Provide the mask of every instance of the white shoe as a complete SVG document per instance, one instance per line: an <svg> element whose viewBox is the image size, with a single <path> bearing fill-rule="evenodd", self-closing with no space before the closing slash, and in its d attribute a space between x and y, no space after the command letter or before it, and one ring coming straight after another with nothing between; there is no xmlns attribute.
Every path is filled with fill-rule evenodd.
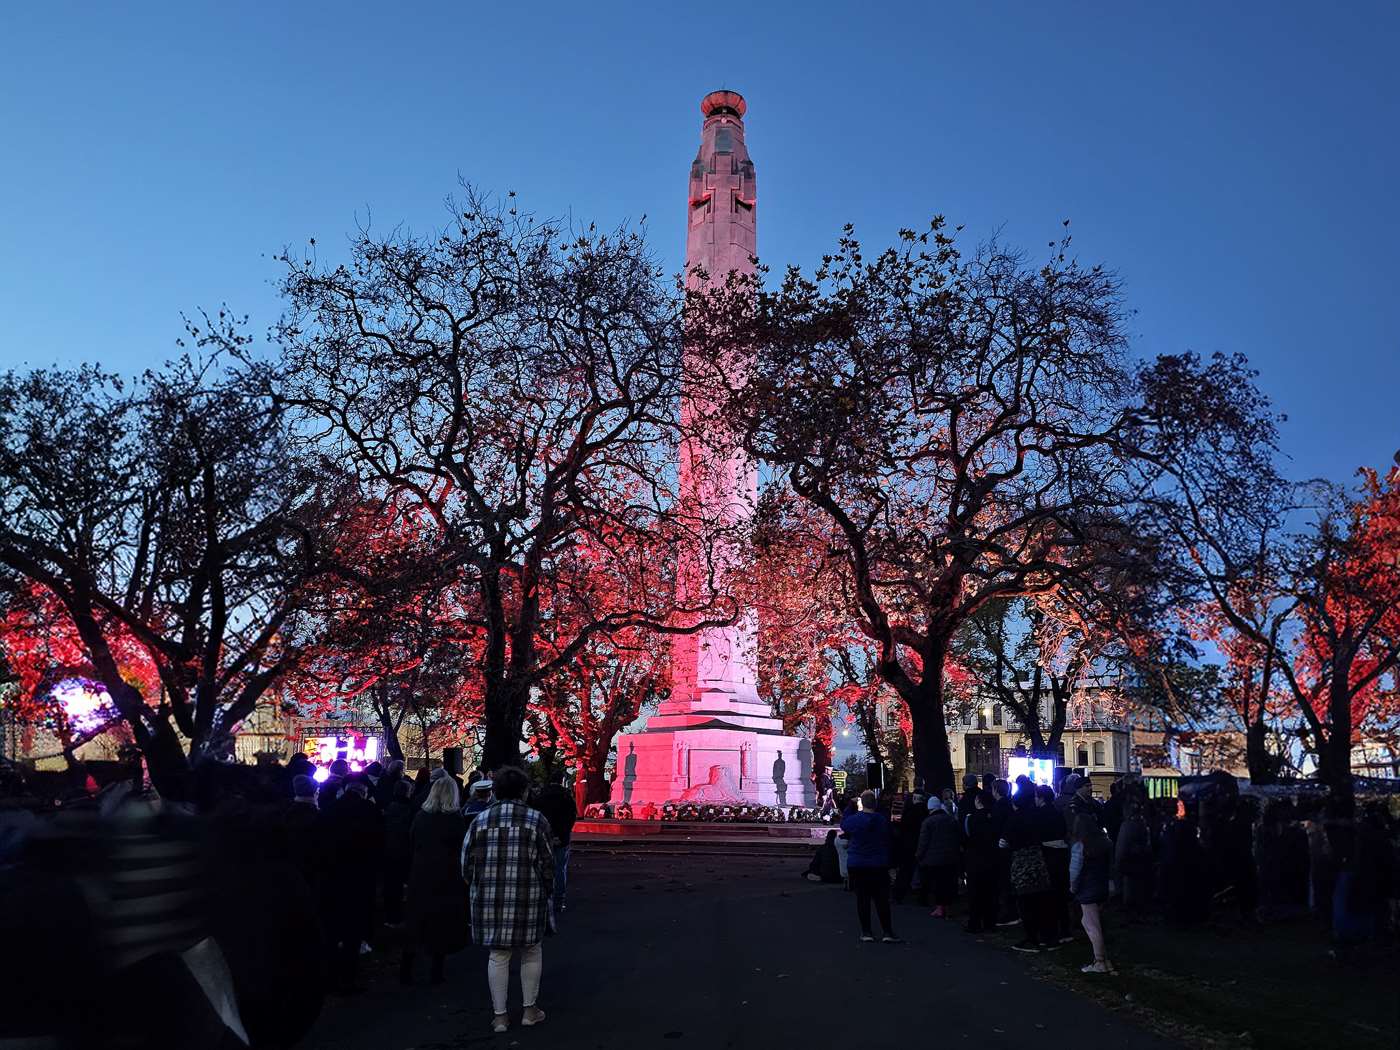
<svg viewBox="0 0 1400 1050"><path fill-rule="evenodd" d="M492 1026L492 1031L496 1033L503 1033L507 1031L509 1027L508 1014L493 1015Z"/></svg>
<svg viewBox="0 0 1400 1050"><path fill-rule="evenodd" d="M523 1027L531 1027L543 1023L546 1019L546 1013L537 1007L528 1007L522 1017L521 1023Z"/></svg>

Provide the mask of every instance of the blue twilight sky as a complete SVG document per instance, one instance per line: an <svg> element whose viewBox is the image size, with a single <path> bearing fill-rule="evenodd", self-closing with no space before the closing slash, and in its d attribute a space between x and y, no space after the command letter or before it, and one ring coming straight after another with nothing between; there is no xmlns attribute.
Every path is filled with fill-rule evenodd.
<svg viewBox="0 0 1400 1050"><path fill-rule="evenodd" d="M1263 384L1290 418L1284 438L1296 474L1347 477L1358 464L1384 465L1400 445L1400 338L1392 321L1400 275L1400 4L962 2L737 4L201 3L71 4L5 4L0 24L0 366L93 360L132 371L171 352L181 311L227 302L264 330L277 313L271 252L315 238L328 259L359 217L426 230L438 224L459 173L486 189L516 189L528 209L609 223L648 216L652 245L671 268L680 267L687 170L699 140L698 98L719 85L741 90L750 101L749 142L759 175L759 251L769 264L812 263L848 220L873 244L940 211L978 238L995 232L1038 253L1070 217L1081 257L1107 263L1125 277L1139 352L1242 350L1264 371Z"/></svg>

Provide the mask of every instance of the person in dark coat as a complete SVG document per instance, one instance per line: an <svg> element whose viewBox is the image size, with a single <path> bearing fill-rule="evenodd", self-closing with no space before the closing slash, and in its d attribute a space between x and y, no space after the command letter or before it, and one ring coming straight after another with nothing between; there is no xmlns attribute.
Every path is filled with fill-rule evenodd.
<svg viewBox="0 0 1400 1050"><path fill-rule="evenodd" d="M968 932L976 933L995 928L997 922L999 889L998 834L992 813L992 798L989 792L981 790L974 793L969 810L963 822L965 849L963 866L967 876L969 893L969 917L965 928Z"/></svg>
<svg viewBox="0 0 1400 1050"><path fill-rule="evenodd" d="M933 916L939 918L946 917L946 909L956 901L958 869L960 858L960 835L956 820L947 810L939 798L929 800L929 813L922 825L915 853L921 880L919 899L921 905L927 905L929 890L933 892L934 903Z"/></svg>
<svg viewBox="0 0 1400 1050"><path fill-rule="evenodd" d="M454 778L446 777L436 779L422 808L413 816L410 833L411 861L409 865L406 908L408 939L401 959L400 981L410 985L417 952L426 952L431 959L430 982L435 985L443 982L446 956L464 948L471 939L467 889L461 875L461 855L467 824L460 811L458 790Z"/></svg>
<svg viewBox="0 0 1400 1050"><path fill-rule="evenodd" d="M368 798L368 786L363 778L353 776L347 780L344 792L325 815L325 832L328 849L328 869L323 896L328 938L333 946L332 987L343 992L355 991L360 949L374 930L375 898L381 870L384 844L383 816Z"/></svg>
<svg viewBox="0 0 1400 1050"><path fill-rule="evenodd" d="M375 785L372 796L383 812L396 797L398 785L406 782L404 773L405 765L402 759L396 759L390 761L385 768L384 774ZM411 796L411 785L409 793Z"/></svg>
<svg viewBox="0 0 1400 1050"><path fill-rule="evenodd" d="M1012 947L1019 951L1038 952L1054 944L1055 938L1047 913L1052 883L1041 846L1042 821L1037 817L1036 793L1033 786L1017 792L1013 800L1013 812L1006 824L999 845L1009 854L1010 880L1024 933L1023 941Z"/></svg>
<svg viewBox="0 0 1400 1050"><path fill-rule="evenodd" d="M833 829L828 831L824 842L817 847L804 875L807 880L825 883L841 883L843 879L840 868L840 858L836 844L837 831Z"/></svg>
<svg viewBox="0 0 1400 1050"><path fill-rule="evenodd" d="M553 836L553 853L555 865L555 878L551 901L556 917L564 911L567 885L567 870L572 831L578 817L574 794L563 786L563 770L556 769L551 773L549 782L536 793L534 807L548 820Z"/></svg>
<svg viewBox="0 0 1400 1050"><path fill-rule="evenodd" d="M411 858L411 826L421 807L414 805L412 798L412 784L400 777L393 784L394 794L383 807L384 813L385 841L383 888L383 917L387 925L396 927L404 921L403 901Z"/></svg>
<svg viewBox="0 0 1400 1050"><path fill-rule="evenodd" d="M1179 925L1187 925L1202 921L1207 917L1210 893L1206 858L1199 841L1195 822L1183 811L1166 828L1163 836L1161 868L1161 894L1169 921Z"/></svg>
<svg viewBox="0 0 1400 1050"><path fill-rule="evenodd" d="M958 801L955 815L961 827L968 815L973 811L975 797L978 793L979 787L977 775L969 773L963 776L963 792Z"/></svg>
<svg viewBox="0 0 1400 1050"><path fill-rule="evenodd" d="M463 809L463 814L469 824L481 813L490 808L493 783L490 779L482 779L475 781L471 786L468 799Z"/></svg>
<svg viewBox="0 0 1400 1050"><path fill-rule="evenodd" d="M1069 907L1070 893L1069 885L1070 845L1065 818L1055 806L1055 793L1047 784L1035 787L1036 797L1035 815L1041 846L1051 881L1051 888L1046 900L1046 917L1050 927L1048 933L1058 943L1067 943L1071 940Z"/></svg>
<svg viewBox="0 0 1400 1050"><path fill-rule="evenodd" d="M314 899L320 902L328 859L328 847L324 832L324 819L317 807L317 785L310 775L299 774L293 777L292 786L293 798L279 810L277 824L283 844L282 849L289 861L300 873L310 890Z"/></svg>
<svg viewBox="0 0 1400 1050"><path fill-rule="evenodd" d="M413 786L411 799L416 808L420 808L426 800L431 787L431 772L426 768L420 768L412 780Z"/></svg>
<svg viewBox="0 0 1400 1050"><path fill-rule="evenodd" d="M1151 902L1154 861L1150 835L1140 803L1130 799L1124 806L1124 817L1115 842L1115 869L1124 907L1130 917L1139 917Z"/></svg>
<svg viewBox="0 0 1400 1050"><path fill-rule="evenodd" d="M923 794L915 792L904 807L898 822L894 827L894 857L897 867L893 896L895 903L902 903L912 886L917 866L916 853L923 822L930 810Z"/></svg>
<svg viewBox="0 0 1400 1050"><path fill-rule="evenodd" d="M998 926L1014 925L1020 920L1010 882L1010 850L998 849ZM1004 779L997 778L989 790L993 800L991 810L992 822L998 841L1002 839L1013 812L1009 783Z"/></svg>
<svg viewBox="0 0 1400 1050"><path fill-rule="evenodd" d="M1124 818L1124 810L1126 799L1124 782L1120 779L1112 782L1110 786L1110 796L1103 808L1103 817L1105 829L1112 840L1116 841Z"/></svg>

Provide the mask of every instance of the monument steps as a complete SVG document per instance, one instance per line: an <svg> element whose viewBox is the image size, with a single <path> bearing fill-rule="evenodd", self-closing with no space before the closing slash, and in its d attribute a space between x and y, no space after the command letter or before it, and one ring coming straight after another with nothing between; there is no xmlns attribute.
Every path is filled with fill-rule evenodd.
<svg viewBox="0 0 1400 1050"><path fill-rule="evenodd" d="M755 824L620 820L581 820L575 825L571 848L582 852L643 853L650 855L715 855L791 857L807 856L825 837L828 826L796 824Z"/></svg>

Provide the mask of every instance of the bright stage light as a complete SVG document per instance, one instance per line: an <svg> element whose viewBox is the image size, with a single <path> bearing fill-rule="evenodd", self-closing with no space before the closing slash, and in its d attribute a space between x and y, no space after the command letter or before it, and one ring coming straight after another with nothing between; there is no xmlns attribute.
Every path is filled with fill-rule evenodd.
<svg viewBox="0 0 1400 1050"><path fill-rule="evenodd" d="M323 783L329 779L330 774L328 768L322 766L316 768L312 775L313 780L319 783Z"/></svg>
<svg viewBox="0 0 1400 1050"><path fill-rule="evenodd" d="M117 712L109 694L101 684L84 678L69 678L56 683L50 693L51 700L62 709L69 728L74 734L83 735L97 732L117 717Z"/></svg>

